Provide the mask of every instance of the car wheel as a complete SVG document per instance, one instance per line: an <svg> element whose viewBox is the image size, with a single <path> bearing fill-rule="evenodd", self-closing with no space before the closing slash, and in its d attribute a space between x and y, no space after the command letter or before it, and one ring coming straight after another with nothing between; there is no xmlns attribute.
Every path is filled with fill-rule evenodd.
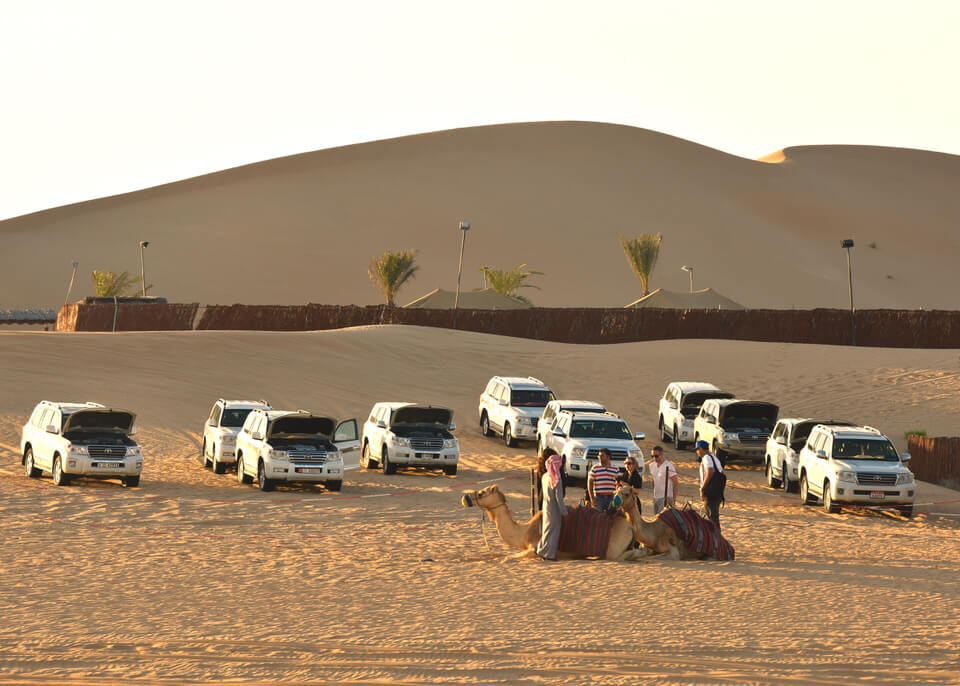
<svg viewBox="0 0 960 686"><path fill-rule="evenodd" d="M482 435L486 437L492 436L493 434L492 430L490 429L490 425L488 416L485 411L481 417L481 423L480 421L481 431Z"/></svg>
<svg viewBox="0 0 960 686"><path fill-rule="evenodd" d="M66 486L70 484L71 480L71 476L63 471L60 456L56 456L54 461L52 475L53 473L53 481L56 486Z"/></svg>
<svg viewBox="0 0 960 686"><path fill-rule="evenodd" d="M275 487L275 482L271 479L267 478L264 464L261 461L258 466L258 475L257 480L259 489L262 491L272 491Z"/></svg>
<svg viewBox="0 0 960 686"><path fill-rule="evenodd" d="M665 442L669 441L666 432L665 426L662 415L659 420L659 425L660 435L661 441Z"/></svg>
<svg viewBox="0 0 960 686"><path fill-rule="evenodd" d="M504 444L508 447L515 447L517 443L516 439L512 436L511 431L511 427L509 422L505 422L503 432L503 438Z"/></svg>
<svg viewBox="0 0 960 686"><path fill-rule="evenodd" d="M684 442L680 441L680 433L676 424L673 429L673 435L674 433L673 441L675 449L682 450L685 446Z"/></svg>
<svg viewBox="0 0 960 686"><path fill-rule="evenodd" d="M790 480L788 472L788 468L786 463L783 463L782 468L782 483L785 493L793 493L797 491L798 486L797 482Z"/></svg>
<svg viewBox="0 0 960 686"><path fill-rule="evenodd" d="M835 514L841 511L840 505L834 502L833 500L829 482L825 482L823 488L823 499L822 497L823 508L825 512Z"/></svg>
<svg viewBox="0 0 960 686"><path fill-rule="evenodd" d="M800 487L800 497L802 505L812 505L816 504L816 497L811 494L809 490L809 487L806 475L805 474L801 476Z"/></svg>
<svg viewBox="0 0 960 686"><path fill-rule="evenodd" d="M27 448L24 459L25 471L27 477L32 478L37 478L41 476L41 470L35 467L32 448Z"/></svg>
<svg viewBox="0 0 960 686"><path fill-rule="evenodd" d="M136 475L132 476L127 476L122 478L122 483L127 487L138 487L140 483L140 475Z"/></svg>
<svg viewBox="0 0 960 686"><path fill-rule="evenodd" d="M457 465L452 465L448 466L444 466L443 469L444 474L451 476L455 476L457 473Z"/></svg>
<svg viewBox="0 0 960 686"><path fill-rule="evenodd" d="M390 461L387 448L385 446L382 448L381 463L383 473L387 475L395 474L397 468L395 464Z"/></svg>
<svg viewBox="0 0 960 686"><path fill-rule="evenodd" d="M781 485L781 480L775 477L773 471L773 467L771 461L767 460L765 467L766 478L768 487L775 489L779 489Z"/></svg>
<svg viewBox="0 0 960 686"><path fill-rule="evenodd" d="M907 506L902 506L898 508L900 513L906 518L911 518L914 513L914 509L913 505L905 505Z"/></svg>
<svg viewBox="0 0 960 686"><path fill-rule="evenodd" d="M369 443L365 442L363 445L361 454L360 465L361 469L371 469L372 467L370 460L369 449Z"/></svg>
<svg viewBox="0 0 960 686"><path fill-rule="evenodd" d="M211 459L211 466L215 474L221 474L225 473L226 467L224 463L218 461L216 457L216 446L214 446L214 451L213 456Z"/></svg>
<svg viewBox="0 0 960 686"><path fill-rule="evenodd" d="M324 483L328 491L337 492L341 491L342 487L342 480L338 480L334 481L328 481Z"/></svg>
<svg viewBox="0 0 960 686"><path fill-rule="evenodd" d="M248 484L252 483L252 477L251 477L245 473L244 468L243 460L242 456L238 456L237 465L237 477L238 483L243 484Z"/></svg>
<svg viewBox="0 0 960 686"><path fill-rule="evenodd" d="M210 461L207 455L207 444L204 438L200 455L200 460L204 468L210 467Z"/></svg>

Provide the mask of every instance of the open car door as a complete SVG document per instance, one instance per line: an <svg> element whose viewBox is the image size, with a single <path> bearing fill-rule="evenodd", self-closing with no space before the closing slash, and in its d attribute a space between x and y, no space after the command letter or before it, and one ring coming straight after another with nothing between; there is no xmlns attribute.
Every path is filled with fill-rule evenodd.
<svg viewBox="0 0 960 686"><path fill-rule="evenodd" d="M351 470L360 468L359 458L361 443L358 428L358 423L356 418L351 418L340 422L336 427L333 436L333 443L339 448L344 464L344 471Z"/></svg>

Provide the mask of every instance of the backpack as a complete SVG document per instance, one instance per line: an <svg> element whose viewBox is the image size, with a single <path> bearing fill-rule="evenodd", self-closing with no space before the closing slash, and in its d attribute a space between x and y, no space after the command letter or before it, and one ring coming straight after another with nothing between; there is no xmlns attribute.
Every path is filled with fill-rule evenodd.
<svg viewBox="0 0 960 686"><path fill-rule="evenodd" d="M715 460L714 472L704 490L704 496L709 500L714 500L725 501L724 492L727 479L725 472L721 471L719 467L719 461L712 454L707 454Z"/></svg>

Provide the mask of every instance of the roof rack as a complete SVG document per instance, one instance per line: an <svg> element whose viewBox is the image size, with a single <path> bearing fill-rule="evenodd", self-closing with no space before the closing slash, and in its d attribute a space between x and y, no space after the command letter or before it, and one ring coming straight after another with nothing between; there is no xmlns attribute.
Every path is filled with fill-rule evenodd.
<svg viewBox="0 0 960 686"><path fill-rule="evenodd" d="M535 377L529 376L528 375L527 379L534 382L545 386L546 384L541 380Z"/></svg>

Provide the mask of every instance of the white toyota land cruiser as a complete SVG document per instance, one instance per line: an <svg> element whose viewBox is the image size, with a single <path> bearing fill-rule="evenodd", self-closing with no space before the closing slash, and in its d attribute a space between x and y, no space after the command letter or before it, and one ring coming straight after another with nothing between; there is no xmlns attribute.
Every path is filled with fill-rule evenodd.
<svg viewBox="0 0 960 686"><path fill-rule="evenodd" d="M611 467L623 468L625 459L629 456L637 459L641 465L644 456L634 440L643 440L646 435L639 433L633 435L623 419L611 412L602 413L561 411L557 415L546 438L546 446L560 454L562 459L562 472L569 483L580 482L585 483L590 467L599 461L598 455L601 448L605 448L611 453Z"/></svg>
<svg viewBox="0 0 960 686"><path fill-rule="evenodd" d="M818 497L822 499L824 509L828 512L839 512L842 504L879 505L894 507L907 517L912 516L916 485L912 474L904 464L910 460L910 453L898 454L892 442L877 429L870 427L817 425L813 429L799 456L801 502L806 505L816 504Z"/></svg>
<svg viewBox="0 0 960 686"><path fill-rule="evenodd" d="M550 433L553 422L560 411L579 412L594 412L603 413L607 410L602 404L590 401L572 400L553 400L547 404L537 424L537 448L539 454L547 444L547 438Z"/></svg>
<svg viewBox="0 0 960 686"><path fill-rule="evenodd" d="M236 463L236 438L248 415L254 409L272 409L265 400L226 400L221 398L216 401L204 426L200 458L205 468L210 466L217 475L224 473L227 465Z"/></svg>
<svg viewBox="0 0 960 686"><path fill-rule="evenodd" d="M393 474L399 466L414 466L440 468L448 475L456 475L459 458L459 443L452 433L456 426L452 423L453 411L446 408L403 402L382 402L375 405L363 427L362 442L361 467L371 470L378 462L384 474Z"/></svg>
<svg viewBox="0 0 960 686"><path fill-rule="evenodd" d="M35 408L22 430L21 445L22 464L28 477L37 478L45 471L52 472L54 484L68 486L73 476L104 478L120 478L125 487L139 486L143 460L141 449L131 437L134 433L135 414L129 411L109 409L98 403L72 403L41 401Z"/></svg>
<svg viewBox="0 0 960 686"><path fill-rule="evenodd" d="M807 418L780 418L767 442L764 464L767 483L769 487L776 489L782 486L786 492L796 492L799 488L799 454L806 442L813 427L819 424L827 426L848 426L852 423L838 420L822 420Z"/></svg>
<svg viewBox="0 0 960 686"><path fill-rule="evenodd" d="M669 384L659 402L659 416L658 425L662 442L672 441L676 450L681 450L694 441L694 421L703 403L709 399L726 399L735 398L734 394L722 390L712 384L703 382L674 382Z"/></svg>
<svg viewBox="0 0 960 686"><path fill-rule="evenodd" d="M237 438L237 478L240 483L249 484L256 478L260 490L272 491L278 482L321 482L331 491L341 491L344 468L342 452L360 449L356 418L338 422L330 417L314 415L303 410L283 411L268 409L254 409L249 414Z"/></svg>
<svg viewBox="0 0 960 686"><path fill-rule="evenodd" d="M499 432L507 446L512 447L516 445L518 440L536 440L538 421L548 403L556 398L553 392L541 380L531 377L504 377L496 376L491 378L480 397L478 410L481 430L484 436L492 436L495 431Z"/></svg>
<svg viewBox="0 0 960 686"><path fill-rule="evenodd" d="M704 402L694 424L694 441L705 440L711 447L713 454L723 462L730 456L754 459L759 463L763 460L767 440L776 422L779 410L778 406L767 402L726 399L711 399Z"/></svg>

